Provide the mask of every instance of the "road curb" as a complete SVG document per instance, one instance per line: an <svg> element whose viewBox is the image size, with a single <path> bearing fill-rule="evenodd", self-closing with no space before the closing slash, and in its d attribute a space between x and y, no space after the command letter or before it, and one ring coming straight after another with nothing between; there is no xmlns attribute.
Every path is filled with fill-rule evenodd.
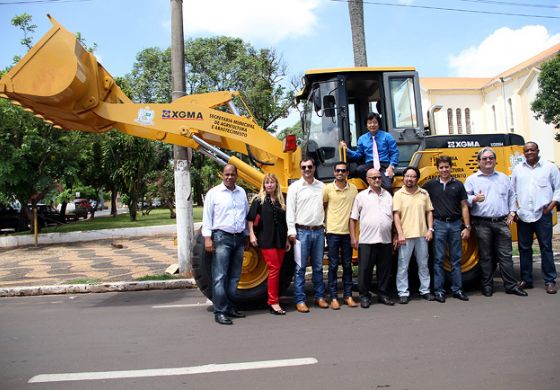
<svg viewBox="0 0 560 390"><path fill-rule="evenodd" d="M0 297L33 296L46 295L69 294L100 293L151 290L176 289L193 288L197 288L196 282L192 279L181 279L158 281L117 282L93 284L73 284L46 286L35 286L13 287L0 288Z"/></svg>

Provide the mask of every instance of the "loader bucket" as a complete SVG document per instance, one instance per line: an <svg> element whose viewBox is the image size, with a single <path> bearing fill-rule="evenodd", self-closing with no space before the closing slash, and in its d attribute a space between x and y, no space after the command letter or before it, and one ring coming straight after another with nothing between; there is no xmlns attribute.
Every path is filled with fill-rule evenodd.
<svg viewBox="0 0 560 390"><path fill-rule="evenodd" d="M41 39L0 81L0 97L8 98L13 102L31 110L39 116L63 128L92 132L103 132L113 128L113 123L97 115L92 111L100 102L115 103L131 102L117 86L111 76L79 42L74 35L49 16L53 26Z"/></svg>

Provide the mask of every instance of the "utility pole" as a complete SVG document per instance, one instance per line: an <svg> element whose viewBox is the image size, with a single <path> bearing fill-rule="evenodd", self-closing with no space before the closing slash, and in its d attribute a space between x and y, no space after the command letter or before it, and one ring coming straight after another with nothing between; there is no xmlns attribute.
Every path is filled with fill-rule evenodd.
<svg viewBox="0 0 560 390"><path fill-rule="evenodd" d="M192 277L192 269L191 256L194 231L192 206L192 192L190 170L192 158L192 149L174 145L173 150L174 168L177 236L177 248L179 272L188 277ZM186 94L184 54L183 15L183 0L171 0L171 23L172 31L171 54L172 76L172 100L174 101Z"/></svg>
<svg viewBox="0 0 560 390"><path fill-rule="evenodd" d="M349 0L348 5L351 27L354 58L354 65L357 67L367 67L367 59L365 39L363 0Z"/></svg>

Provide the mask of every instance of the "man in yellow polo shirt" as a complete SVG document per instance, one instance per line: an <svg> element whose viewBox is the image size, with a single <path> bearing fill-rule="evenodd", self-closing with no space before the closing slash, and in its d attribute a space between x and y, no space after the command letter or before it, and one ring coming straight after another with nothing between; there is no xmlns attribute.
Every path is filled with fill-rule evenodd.
<svg viewBox="0 0 560 390"><path fill-rule="evenodd" d="M399 298L399 303L404 304L409 302L408 275L408 267L413 251L417 262L420 285L420 297L431 302L434 298L430 291L430 276L428 266L428 243L433 237L433 207L428 192L417 185L421 173L414 167L407 167L404 171L404 186L395 193L393 200L393 210L394 222L397 233L396 244L399 248L397 278L397 287Z"/></svg>
<svg viewBox="0 0 560 390"><path fill-rule="evenodd" d="M328 249L329 268L328 275L328 288L330 292L331 301L330 306L332 310L337 310L341 307L338 299L337 286L337 278L338 266L342 258L343 277L343 301L350 307L357 307L357 303L352 299L352 251L349 227L349 220L353 202L357 194L357 188L351 183L347 181L348 173L347 164L344 162L337 162L334 167L334 172L335 180L331 183L325 186L323 192L323 201L326 212L326 233Z"/></svg>

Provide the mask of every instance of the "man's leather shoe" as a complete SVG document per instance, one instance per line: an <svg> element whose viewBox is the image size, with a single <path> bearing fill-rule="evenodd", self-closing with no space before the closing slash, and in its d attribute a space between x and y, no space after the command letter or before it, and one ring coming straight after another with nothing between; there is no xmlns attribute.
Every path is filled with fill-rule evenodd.
<svg viewBox="0 0 560 390"><path fill-rule="evenodd" d="M371 304L371 300L369 298L365 297L361 297L360 300L360 306L365 309L369 308L370 304Z"/></svg>
<svg viewBox="0 0 560 390"><path fill-rule="evenodd" d="M493 288L489 286L485 286L487 287L483 287L482 292L483 295L487 297L491 297L493 294Z"/></svg>
<svg viewBox="0 0 560 390"><path fill-rule="evenodd" d="M296 310L301 313L309 313L310 310L309 310L308 306L304 303L299 303L297 304L296 305Z"/></svg>
<svg viewBox="0 0 560 390"><path fill-rule="evenodd" d="M421 294L420 297L425 300L429 301L433 301L434 299L434 298L433 294L429 293L424 293L426 294Z"/></svg>
<svg viewBox="0 0 560 390"><path fill-rule="evenodd" d="M396 303L395 302L386 296L379 296L378 298L378 302L383 304L385 305L392 306Z"/></svg>
<svg viewBox="0 0 560 390"><path fill-rule="evenodd" d="M533 284L532 283L528 283L524 281L520 281L517 285L519 288L524 289L531 289L533 288Z"/></svg>
<svg viewBox="0 0 560 390"><path fill-rule="evenodd" d="M409 301L409 297L407 296L400 296L399 299L399 304L408 304Z"/></svg>
<svg viewBox="0 0 560 390"><path fill-rule="evenodd" d="M323 309L325 309L329 307L329 306L325 299L323 298L319 298L315 300L315 305Z"/></svg>
<svg viewBox="0 0 560 390"><path fill-rule="evenodd" d="M435 293L434 296L435 301L436 301L440 303L445 303L446 299L446 297L444 293Z"/></svg>
<svg viewBox="0 0 560 390"><path fill-rule="evenodd" d="M511 294L519 296L528 296L528 293L524 291L524 290L517 286L516 286L511 289L506 291L507 294Z"/></svg>
<svg viewBox="0 0 560 390"><path fill-rule="evenodd" d="M452 294L453 297L458 299L462 301L469 301L469 297L461 291L459 291Z"/></svg>
<svg viewBox="0 0 560 390"><path fill-rule="evenodd" d="M557 289L555 283L550 282L545 284L546 288L546 292L549 294L555 294L557 293Z"/></svg>
<svg viewBox="0 0 560 390"><path fill-rule="evenodd" d="M245 314L241 312L236 309L231 309L227 312L227 316L229 317L236 318L245 318L246 316Z"/></svg>
<svg viewBox="0 0 560 390"><path fill-rule="evenodd" d="M339 303L338 299L332 299L330 305L331 309L335 310L339 310L341 307L340 303Z"/></svg>
<svg viewBox="0 0 560 390"><path fill-rule="evenodd" d="M355 302L351 296L344 298L344 302L347 306L352 307L357 307L358 305L359 304Z"/></svg>
<svg viewBox="0 0 560 390"><path fill-rule="evenodd" d="M220 324L223 325L232 325L233 323L231 319L229 318L224 314L220 313L215 315L215 321Z"/></svg>

